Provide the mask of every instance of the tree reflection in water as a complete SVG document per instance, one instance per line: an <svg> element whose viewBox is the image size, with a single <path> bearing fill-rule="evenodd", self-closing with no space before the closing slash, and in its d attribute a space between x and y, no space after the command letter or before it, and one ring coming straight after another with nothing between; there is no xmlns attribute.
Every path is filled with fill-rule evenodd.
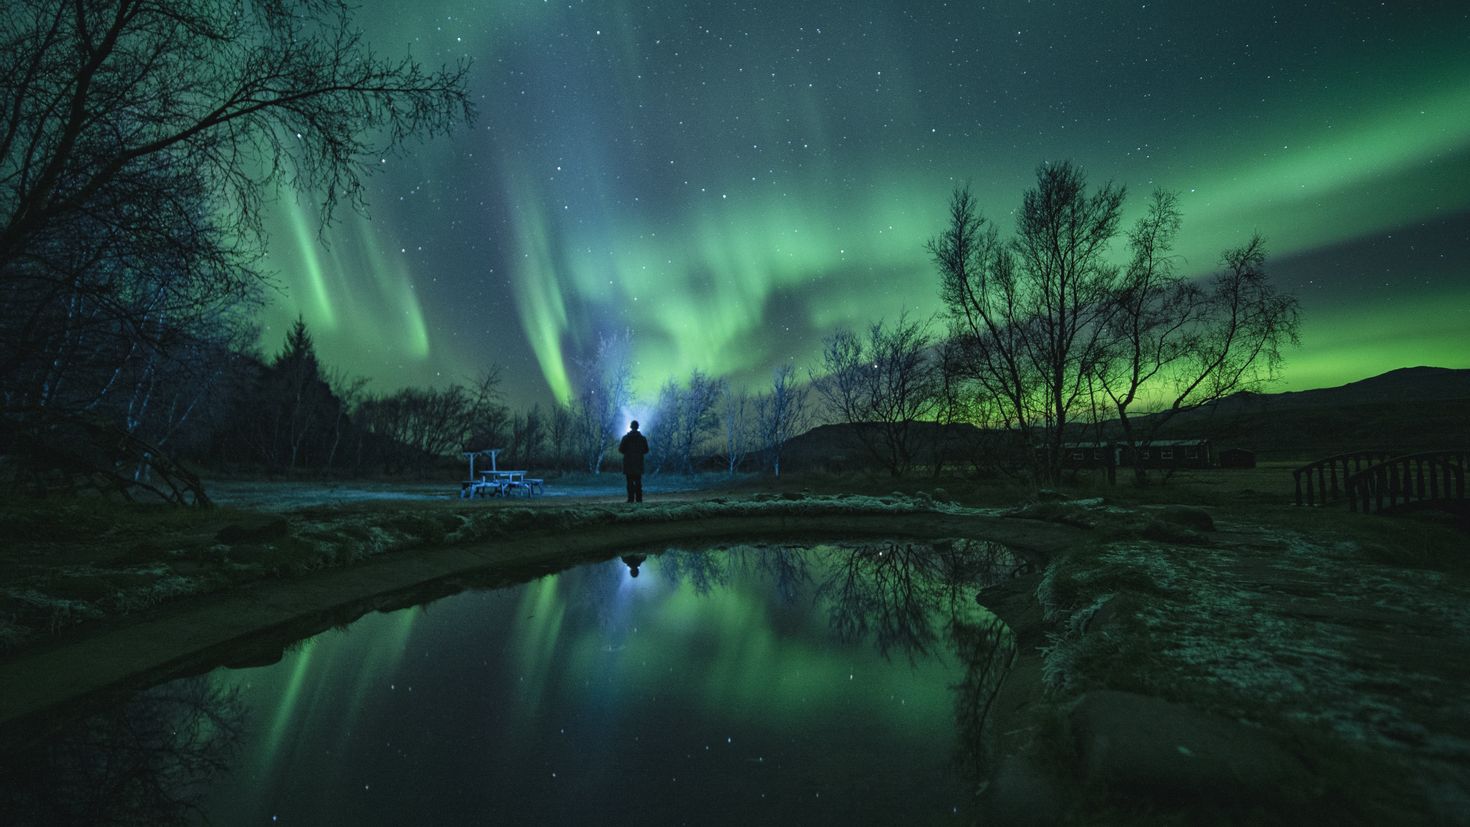
<svg viewBox="0 0 1470 827"><path fill-rule="evenodd" d="M783 605L792 605L810 591L814 605L825 607L830 628L843 643L869 640L886 659L898 651L912 664L931 657L953 656L965 674L953 687L961 764L976 774L984 767L984 727L993 700L1016 652L1006 625L977 604L978 590L1026 571L1026 561L1000 543L959 539L928 544L897 542L811 548L770 546L741 546L724 551L669 551L659 556L660 574L675 586L686 580L701 597L728 583L734 571L754 571L770 581ZM819 583L812 571L824 572Z"/></svg>
<svg viewBox="0 0 1470 827"><path fill-rule="evenodd" d="M956 723L959 735L957 745L958 757L964 768L972 772L977 782L986 769L987 741L985 737L989 711L1016 653L1013 637L1000 619L988 614L977 622L966 622L956 619L950 626L950 639L965 670L964 678L954 686Z"/></svg>
<svg viewBox="0 0 1470 827"><path fill-rule="evenodd" d="M244 730L245 710L235 691L220 691L203 676L174 682L139 693L130 703L72 724L27 754L6 757L15 760L0 774L0 813L7 824L166 824L198 820L202 815L199 805L213 778L230 767Z"/></svg>
<svg viewBox="0 0 1470 827"><path fill-rule="evenodd" d="M959 761L977 775L984 768L985 725L991 705L1016 652L1010 630L997 618L976 604L979 589L1012 576L1025 565L1012 551L998 544L982 541L955 540L931 545L891 542L844 549L818 592L828 600L829 623L842 640L859 640L871 634L876 647L886 657L898 649L912 662L939 654L940 647L954 655L966 673L954 687Z"/></svg>
<svg viewBox="0 0 1470 827"><path fill-rule="evenodd" d="M958 540L931 544L889 543L827 546L740 546L721 551L670 551L647 558L648 571L635 582L621 560L602 566L584 566L561 573L555 587L564 598L568 624L576 614L596 628L613 633L607 645L619 643L632 612L631 589L657 601L684 587L701 599L727 588L743 592L720 605L735 606L739 622L752 622L750 585L775 592L765 617L775 635L805 636L825 625L836 638L866 646L870 642L885 659L917 662L934 658L958 681L951 685L961 771L975 780L984 769L985 719L1015 650L1007 629L974 600L980 587L1012 575L1018 562L1005 548L993 544ZM174 823L199 819L204 792L236 756L242 736L244 709L235 692L222 692L202 677L148 689L124 707L80 722L27 755L10 757L12 769L0 769L0 824L99 824Z"/></svg>
<svg viewBox="0 0 1470 827"><path fill-rule="evenodd" d="M756 570L770 579L775 587L777 595L783 605L793 605L813 582L809 558L804 549L784 547L748 547L741 550L742 556L753 561Z"/></svg>
<svg viewBox="0 0 1470 827"><path fill-rule="evenodd" d="M827 600L830 626L839 639L845 642L861 641L871 635L880 653L888 658L896 648L910 659L929 656L939 637L936 625L940 618L936 613L949 601L949 591L941 578L937 559L931 549L913 544L887 543L852 548L837 559L834 569L820 587L819 596Z"/></svg>
<svg viewBox="0 0 1470 827"><path fill-rule="evenodd" d="M702 552L689 552L673 551L660 556L660 572L671 584L676 586L682 582L687 581L696 593L702 596L708 595L714 588L729 584L730 573L727 567L728 555Z"/></svg>

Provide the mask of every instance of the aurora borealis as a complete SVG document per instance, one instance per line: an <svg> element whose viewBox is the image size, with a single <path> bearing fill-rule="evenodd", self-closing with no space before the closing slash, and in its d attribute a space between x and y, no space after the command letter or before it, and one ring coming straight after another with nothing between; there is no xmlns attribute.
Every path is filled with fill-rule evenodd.
<svg viewBox="0 0 1470 827"><path fill-rule="evenodd" d="M922 245L941 228L949 191L966 181L1004 230L1040 162L1072 158L1098 183L1111 178L1130 187L1130 221L1155 186L1180 191L1185 220L1179 251L1189 272L1207 272L1222 249L1261 231L1269 245L1268 271L1303 302L1303 347L1289 354L1282 390L1333 385L1411 364L1470 367L1470 86L1470 11L1455 4L1336 3L1326 8L1257 1L1227 4L800 2L581 2L428 0L411 6L370 0L357 13L369 41L386 55L409 51L429 65L471 58L470 92L480 111L475 126L384 159L369 186L370 219L344 211L320 241L310 198L283 197L274 214L269 263L281 287L262 316L264 349L275 350L290 318L304 315L327 364L373 379L376 389L462 380L499 362L513 402L567 398L575 360L607 333L633 331L639 393L697 368L755 385L783 360L809 365L827 332L907 311L925 316L940 309L937 278Z"/></svg>
<svg viewBox="0 0 1470 827"><path fill-rule="evenodd" d="M237 695L249 711L237 762L212 787L204 812L212 819L279 823L474 822L493 812L503 823L717 823L733 809L748 819L887 823L960 814L971 806L957 739L957 696L970 665L953 634L954 623L976 628L993 617L967 597L950 606L929 602L932 570L909 570L912 604L895 607L866 590L844 605L868 623L859 634L835 621L842 592L825 587L855 546L744 547L650 554L636 580L617 558L506 587L464 592L427 605L372 615L304 640L267 667L213 670L207 678L225 696ZM924 646L881 648L874 639L893 625L921 627ZM783 582L770 564L779 556L797 573Z"/></svg>

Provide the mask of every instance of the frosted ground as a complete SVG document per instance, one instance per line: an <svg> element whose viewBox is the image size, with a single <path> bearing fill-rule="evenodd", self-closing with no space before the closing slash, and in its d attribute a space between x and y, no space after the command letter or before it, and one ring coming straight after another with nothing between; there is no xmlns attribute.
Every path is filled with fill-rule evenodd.
<svg viewBox="0 0 1470 827"><path fill-rule="evenodd" d="M206 481L206 489L215 504L245 510L283 512L306 508L375 502L410 501L454 501L460 499L457 481L449 480L441 482L340 482ZM603 475L548 480L541 497L555 499L622 500L625 493L623 476L613 473ZM709 488L712 478L663 476L645 479L645 496L652 500L667 494L681 499L692 492Z"/></svg>

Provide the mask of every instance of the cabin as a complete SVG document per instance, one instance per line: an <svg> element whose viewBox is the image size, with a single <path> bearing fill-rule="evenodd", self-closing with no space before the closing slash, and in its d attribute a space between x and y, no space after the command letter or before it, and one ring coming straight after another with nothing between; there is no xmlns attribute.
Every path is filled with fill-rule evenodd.
<svg viewBox="0 0 1470 827"><path fill-rule="evenodd" d="M1069 442L1063 444L1062 468L1072 469L1116 467L1121 463L1122 449L1121 444L1112 442ZM1036 448L1039 456L1043 449Z"/></svg>
<svg viewBox="0 0 1470 827"><path fill-rule="evenodd" d="M1210 442L1206 439L1171 439L1153 441L1145 446L1131 447L1121 441L1089 442L1069 442L1063 444L1062 467L1068 469L1119 467L1139 467L1164 470L1190 468L1208 468L1215 465Z"/></svg>
<svg viewBox="0 0 1470 827"><path fill-rule="evenodd" d="M1138 461L1134 464L1142 467L1162 469L1187 468L1199 469L1212 467L1214 463L1210 442L1205 439L1180 439L1176 440L1155 440L1147 446L1138 449Z"/></svg>

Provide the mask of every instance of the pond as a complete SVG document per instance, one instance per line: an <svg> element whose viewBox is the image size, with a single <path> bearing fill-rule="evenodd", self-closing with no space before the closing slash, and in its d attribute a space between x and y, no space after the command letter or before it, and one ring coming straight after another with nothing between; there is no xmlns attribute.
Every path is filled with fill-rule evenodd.
<svg viewBox="0 0 1470 827"><path fill-rule="evenodd" d="M753 545L628 555L510 586L464 592L416 607L372 615L298 642L271 665L211 672L157 686L52 738L0 782L0 807L25 823L207 820L217 824L499 823L968 823L984 760L983 718L1012 651L1007 631L974 598L983 584L1007 576L1018 561L1001 546L976 541L898 542L813 545Z"/></svg>

